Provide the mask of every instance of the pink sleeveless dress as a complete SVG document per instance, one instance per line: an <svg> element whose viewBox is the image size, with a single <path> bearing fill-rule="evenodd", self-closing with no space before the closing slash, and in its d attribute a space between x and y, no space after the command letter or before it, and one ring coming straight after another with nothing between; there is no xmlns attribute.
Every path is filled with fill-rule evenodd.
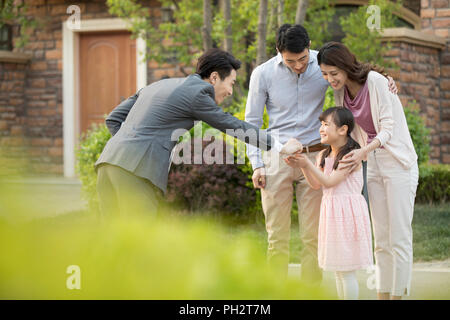
<svg viewBox="0 0 450 320"><path fill-rule="evenodd" d="M351 271L372 266L373 262L372 244L371 227L367 203L361 193L363 185L363 174L361 169L350 174L346 179L336 186L329 188L322 187L323 194L320 211L320 216L318 242L318 257L319 265L323 270L330 271ZM333 170L334 158L329 157L325 159L324 174L329 176Z"/></svg>

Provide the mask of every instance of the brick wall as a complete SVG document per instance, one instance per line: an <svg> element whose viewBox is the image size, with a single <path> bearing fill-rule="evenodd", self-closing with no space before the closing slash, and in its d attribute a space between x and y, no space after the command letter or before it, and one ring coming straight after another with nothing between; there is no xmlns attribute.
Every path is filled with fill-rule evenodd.
<svg viewBox="0 0 450 320"><path fill-rule="evenodd" d="M25 140L25 94L24 94L26 78L26 65L17 63L0 63L0 156L8 157L8 163L6 164L3 158L1 162L0 174L10 170L12 165L18 166L25 152L26 141Z"/></svg>
<svg viewBox="0 0 450 320"><path fill-rule="evenodd" d="M439 55L440 67L440 82L438 86L440 93L440 104L439 108L440 122L440 162L446 163L450 163L450 0L421 0L421 7L422 28L424 32L436 35L447 39L447 43L446 48L441 51Z"/></svg>
<svg viewBox="0 0 450 320"><path fill-rule="evenodd" d="M441 140L440 111L440 94L439 87L440 65L439 57L440 53L438 49L430 48L414 44L402 42L392 42L392 49L388 52L387 56L399 66L399 69L388 71L396 80L399 91L399 96L404 107L415 102L420 106L421 112L425 117L426 125L431 131L431 145L430 160L436 163L440 162L441 156Z"/></svg>
<svg viewBox="0 0 450 320"><path fill-rule="evenodd" d="M420 11L421 3L420 5L421 0L403 0L402 3L405 8L407 8L413 12L418 15L420 15Z"/></svg>

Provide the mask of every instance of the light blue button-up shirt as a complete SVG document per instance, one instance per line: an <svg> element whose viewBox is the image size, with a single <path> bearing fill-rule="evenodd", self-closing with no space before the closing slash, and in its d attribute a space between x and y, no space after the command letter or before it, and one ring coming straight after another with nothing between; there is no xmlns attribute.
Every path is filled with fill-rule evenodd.
<svg viewBox="0 0 450 320"><path fill-rule="evenodd" d="M289 69L284 63L280 53L266 62L255 68L251 76L244 120L260 128L263 124L264 105L269 117L269 126L267 131L276 136L283 145L291 138L296 138L305 146L310 146L320 142L319 128L320 124L319 117L322 111L328 83L323 77L317 61L318 51L310 50L308 66L305 72L299 75ZM252 165L253 169L264 166L260 150L247 143L247 154Z"/></svg>

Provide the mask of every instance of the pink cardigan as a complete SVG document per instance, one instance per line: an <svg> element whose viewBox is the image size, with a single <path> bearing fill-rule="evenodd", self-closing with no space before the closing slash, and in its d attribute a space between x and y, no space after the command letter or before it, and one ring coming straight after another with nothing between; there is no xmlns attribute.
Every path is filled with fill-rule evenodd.
<svg viewBox="0 0 450 320"><path fill-rule="evenodd" d="M401 102L398 96L391 93L388 88L388 80L382 75L374 71L370 71L367 78L370 100L371 113L377 135L375 138L379 140L382 146L396 159L400 162L405 169L409 169L417 160L417 155L415 151L409 131ZM362 147L367 146L367 135L357 123L351 135ZM344 88L334 91L336 106L343 106L344 92Z"/></svg>

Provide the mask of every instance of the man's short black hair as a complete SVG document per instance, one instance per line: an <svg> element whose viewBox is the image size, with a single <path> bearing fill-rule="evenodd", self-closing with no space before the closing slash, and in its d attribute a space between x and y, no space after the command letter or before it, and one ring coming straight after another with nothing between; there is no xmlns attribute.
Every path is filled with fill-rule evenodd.
<svg viewBox="0 0 450 320"><path fill-rule="evenodd" d="M306 30L302 25L298 24L293 25L289 24L284 24L278 29L277 34L276 45L279 52L288 51L294 53L299 53L303 52L307 48L308 48L310 43L310 39L308 34Z"/></svg>
<svg viewBox="0 0 450 320"><path fill-rule="evenodd" d="M204 53L198 60L196 71L196 73L200 75L202 79L209 78L212 72L216 71L219 75L220 79L223 80L230 75L232 69L237 70L241 67L241 62L229 53L220 49L214 48Z"/></svg>

